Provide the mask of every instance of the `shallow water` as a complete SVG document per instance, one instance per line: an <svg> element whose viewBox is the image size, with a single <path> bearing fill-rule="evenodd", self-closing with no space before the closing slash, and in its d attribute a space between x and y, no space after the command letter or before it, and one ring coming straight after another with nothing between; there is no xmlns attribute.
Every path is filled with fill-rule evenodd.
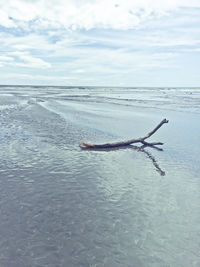
<svg viewBox="0 0 200 267"><path fill-rule="evenodd" d="M200 129L199 125L200 107L200 88L109 88L5 87L1 86L0 91L0 212L0 266L6 267L15 266L93 266L104 267L185 266L200 267L200 215L199 211L200 199L200 163L199 159L200 147ZM86 151L79 148L79 141L98 143L121 140L142 136L154 128L165 116L169 120L169 124L165 124L150 140L164 142L163 151L150 148L140 151L136 147L107 151Z"/></svg>

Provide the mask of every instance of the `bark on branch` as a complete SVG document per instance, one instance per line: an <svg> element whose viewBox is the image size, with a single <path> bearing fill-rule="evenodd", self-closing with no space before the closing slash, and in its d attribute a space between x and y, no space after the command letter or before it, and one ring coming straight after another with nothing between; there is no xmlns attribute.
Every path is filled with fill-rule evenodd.
<svg viewBox="0 0 200 267"><path fill-rule="evenodd" d="M80 146L81 148L94 149L99 149L114 148L123 146L127 146L136 143L140 143L145 146L152 146L159 145L163 145L163 143L159 142L155 142L151 143L144 141L153 135L163 124L168 123L168 121L167 119L163 119L154 129L145 136L140 138L128 140L128 141L117 142L113 143L97 144L93 144L82 142L81 141Z"/></svg>

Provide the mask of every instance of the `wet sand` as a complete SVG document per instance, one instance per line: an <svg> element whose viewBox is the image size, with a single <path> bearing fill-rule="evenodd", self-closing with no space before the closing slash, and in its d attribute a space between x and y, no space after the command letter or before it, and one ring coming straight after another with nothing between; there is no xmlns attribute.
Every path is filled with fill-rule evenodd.
<svg viewBox="0 0 200 267"><path fill-rule="evenodd" d="M199 143L200 138L198 101L199 93L194 96L178 91L143 91L144 100L139 91L127 91L125 96L123 89L109 90L105 89L47 88L31 87L27 88L1 87L0 94L0 213L1 217L0 224L0 265L5 267L16 266L107 266L132 266L199 266L200 215L198 211L200 202L199 188L200 184ZM169 120L169 124L164 125L150 140L164 142L163 151L150 148L140 151L136 147L106 151L82 151L79 146L80 141L99 143L123 140L143 136L151 130L165 117ZM151 106L152 100L157 100Z"/></svg>

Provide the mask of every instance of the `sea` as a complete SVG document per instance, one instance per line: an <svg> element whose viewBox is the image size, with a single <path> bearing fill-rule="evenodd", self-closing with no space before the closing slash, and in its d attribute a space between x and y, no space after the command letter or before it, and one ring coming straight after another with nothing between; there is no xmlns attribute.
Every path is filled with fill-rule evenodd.
<svg viewBox="0 0 200 267"><path fill-rule="evenodd" d="M77 87L63 86L2 86L0 88L0 267L182 267L200 267L200 117L200 88L171 88L167 87L157 88L93 87L81 86ZM113 149L91 150L82 149L79 144L83 142L95 144L128 140L145 136L157 126L165 117L169 121L146 141L163 142L162 146L144 147L139 144Z"/></svg>

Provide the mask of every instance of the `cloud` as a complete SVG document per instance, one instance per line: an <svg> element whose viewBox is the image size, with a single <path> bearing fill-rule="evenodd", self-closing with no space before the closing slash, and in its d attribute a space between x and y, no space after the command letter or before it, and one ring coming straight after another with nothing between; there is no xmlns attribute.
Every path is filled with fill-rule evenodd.
<svg viewBox="0 0 200 267"><path fill-rule="evenodd" d="M182 68L188 70L187 62L191 62L191 58L197 60L200 42L200 19L199 15L200 1L190 0L170 0L166 1L158 0L52 0L45 1L39 0L0 0L0 50L1 84L10 75L14 83L20 83L45 84L45 80L49 84L102 84L127 84L132 85L137 80L140 84L144 81L159 74L167 80L168 75L173 76L176 70L182 64ZM191 65L194 71L198 63Z"/></svg>
<svg viewBox="0 0 200 267"><path fill-rule="evenodd" d="M32 68L43 69L51 68L51 64L41 59L42 58L35 57L31 55L27 52L8 52L9 56L0 56L0 62L1 66L7 65L12 66L16 66Z"/></svg>
<svg viewBox="0 0 200 267"><path fill-rule="evenodd" d="M15 60L11 57L9 56L0 56L0 67L4 67L5 65L9 64Z"/></svg>
<svg viewBox="0 0 200 267"><path fill-rule="evenodd" d="M10 27L14 27L16 26L14 22L13 24L13 21L9 19L9 17L7 13L5 11L1 10L0 11L0 25L8 28Z"/></svg>
<svg viewBox="0 0 200 267"><path fill-rule="evenodd" d="M0 56L0 61L7 62L13 61L14 59L12 57L6 56Z"/></svg>
<svg viewBox="0 0 200 267"><path fill-rule="evenodd" d="M26 24L30 27L36 27L37 29L46 28L55 28L62 27L73 30L80 29L87 29L87 30L95 28L114 29L130 29L135 28L145 21L157 17L163 16L168 14L172 11L182 7L200 7L200 1L194 0L170 0L166 1L156 0L108 0L83 0L85 1L77 0L61 0L57 1L53 0L44 1L26 0L14 0L10 1L6 0L1 0L0 7L1 12L0 15L0 24L5 27L15 27Z"/></svg>
<svg viewBox="0 0 200 267"><path fill-rule="evenodd" d="M12 52L11 54L16 57L21 61L19 62L17 62L16 65L25 67L34 68L43 69L50 68L51 66L51 64L45 61L40 58L30 55L26 52Z"/></svg>

